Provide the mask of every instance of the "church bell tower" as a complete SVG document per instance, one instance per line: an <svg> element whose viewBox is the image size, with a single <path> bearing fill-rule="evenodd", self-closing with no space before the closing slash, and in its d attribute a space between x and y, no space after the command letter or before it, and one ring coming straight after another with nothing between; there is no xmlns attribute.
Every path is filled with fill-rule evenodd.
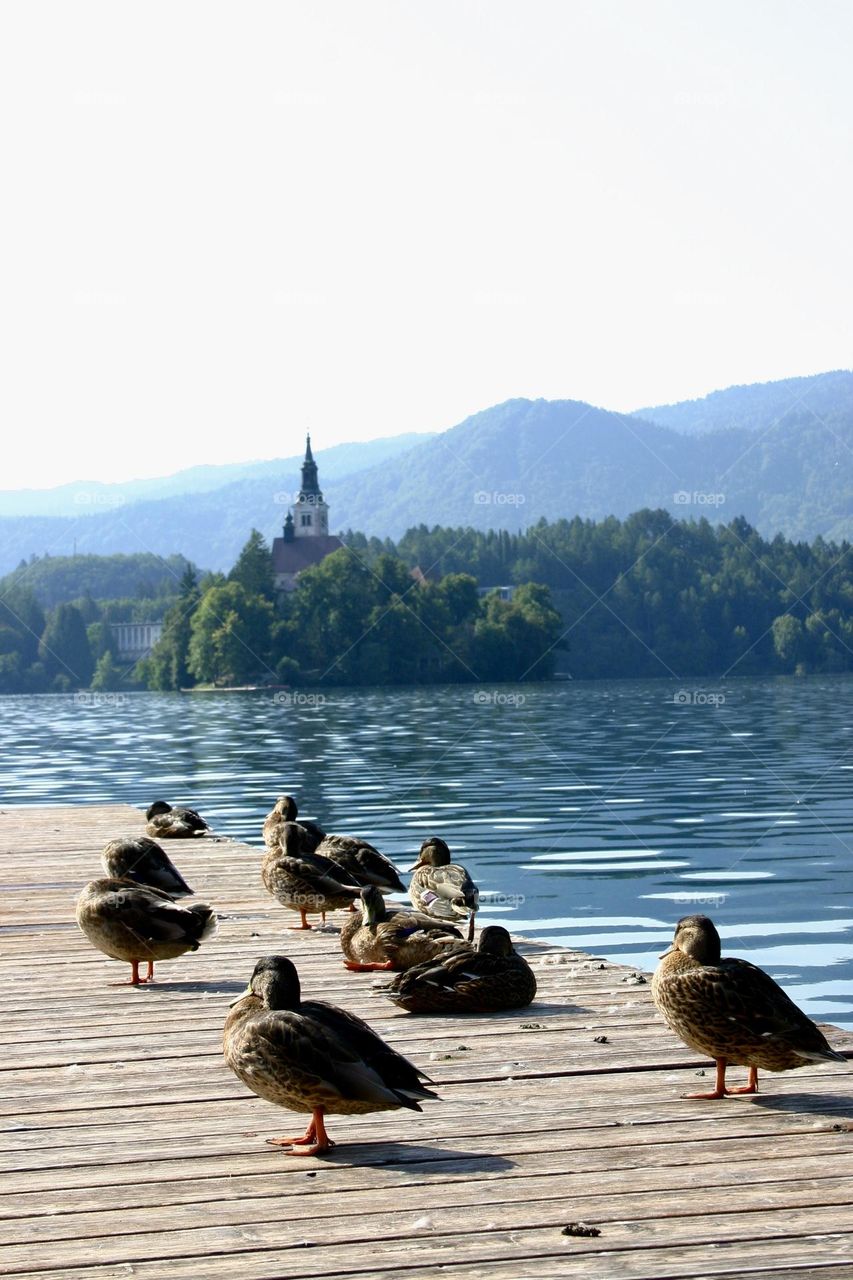
<svg viewBox="0 0 853 1280"><path fill-rule="evenodd" d="M292 510L293 528L292 537L297 538L323 536L328 536L328 525L329 509L323 498L319 485L317 465L311 453L310 433L307 437L305 458L302 465L301 488Z"/></svg>

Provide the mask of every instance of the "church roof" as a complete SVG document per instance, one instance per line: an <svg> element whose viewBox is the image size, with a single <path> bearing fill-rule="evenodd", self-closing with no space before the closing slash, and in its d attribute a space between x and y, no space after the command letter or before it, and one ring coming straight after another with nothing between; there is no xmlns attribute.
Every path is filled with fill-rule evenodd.
<svg viewBox="0 0 853 1280"><path fill-rule="evenodd" d="M278 574L295 574L322 561L325 557L344 545L340 538L333 535L300 537L288 542L282 537L274 538L272 546L273 573Z"/></svg>
<svg viewBox="0 0 853 1280"><path fill-rule="evenodd" d="M319 485L317 464L313 457L309 434L306 438L306 451L301 470L301 489L300 496L319 497L322 501L322 495Z"/></svg>

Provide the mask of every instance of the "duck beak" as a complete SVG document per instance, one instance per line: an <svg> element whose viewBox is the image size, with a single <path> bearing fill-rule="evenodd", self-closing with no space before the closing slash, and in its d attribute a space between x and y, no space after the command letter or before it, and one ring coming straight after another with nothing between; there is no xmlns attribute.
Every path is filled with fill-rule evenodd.
<svg viewBox="0 0 853 1280"><path fill-rule="evenodd" d="M427 864L420 860L410 868L406 869L404 873L412 873Z"/></svg>
<svg viewBox="0 0 853 1280"><path fill-rule="evenodd" d="M230 1002L228 1007L232 1008L239 1003L247 996L253 994L250 983L243 992Z"/></svg>
<svg viewBox="0 0 853 1280"><path fill-rule="evenodd" d="M661 959L665 958L671 954L675 951L675 947L671 946L664 952L659 954L658 958Z"/></svg>

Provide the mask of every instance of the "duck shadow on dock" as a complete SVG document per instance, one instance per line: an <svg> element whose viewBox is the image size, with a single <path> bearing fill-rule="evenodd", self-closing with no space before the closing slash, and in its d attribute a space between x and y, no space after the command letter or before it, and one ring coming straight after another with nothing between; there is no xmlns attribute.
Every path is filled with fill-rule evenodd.
<svg viewBox="0 0 853 1280"><path fill-rule="evenodd" d="M815 1115L826 1119L830 1127L833 1120L853 1118L853 1098L846 1094L816 1094L804 1090L803 1092L780 1094L756 1094L751 1099L753 1104L773 1111Z"/></svg>
<svg viewBox="0 0 853 1280"><path fill-rule="evenodd" d="M157 977L154 982L141 984L136 990L155 993L159 990L166 992L186 992L191 993L230 996L246 993L246 982L226 979L218 981L193 981L161 979Z"/></svg>
<svg viewBox="0 0 853 1280"><path fill-rule="evenodd" d="M504 1155L470 1151L464 1149L434 1146L409 1142L359 1142L347 1141L344 1145L334 1148L319 1158L324 1166L375 1167L396 1166L403 1169L412 1166L418 1177L431 1175L446 1178L448 1162L464 1162L471 1171L498 1171L513 1168L516 1162Z"/></svg>

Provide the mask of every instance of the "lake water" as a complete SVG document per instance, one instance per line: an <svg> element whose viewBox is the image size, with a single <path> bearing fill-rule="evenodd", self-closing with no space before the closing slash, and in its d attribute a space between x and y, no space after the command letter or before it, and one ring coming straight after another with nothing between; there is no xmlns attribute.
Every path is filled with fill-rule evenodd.
<svg viewBox="0 0 853 1280"><path fill-rule="evenodd" d="M679 916L700 910L719 925L727 953L745 956L769 970L811 1015L853 1028L853 680L816 677L802 680L740 681L685 687L662 681L350 691L310 694L94 695L0 698L0 800L4 804L129 802L143 807L156 798L196 805L219 831L261 846L260 824L278 793L294 793L304 816L321 821L327 830L363 834L403 866L410 866L425 835L440 834L484 890L483 916L533 938L575 946L638 967L652 968Z"/></svg>

